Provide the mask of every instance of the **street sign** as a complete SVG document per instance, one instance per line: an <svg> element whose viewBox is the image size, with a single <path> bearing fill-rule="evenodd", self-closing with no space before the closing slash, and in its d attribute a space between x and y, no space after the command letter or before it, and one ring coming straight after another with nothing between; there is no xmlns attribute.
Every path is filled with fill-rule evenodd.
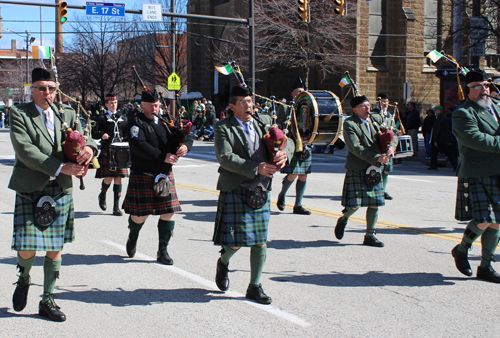
<svg viewBox="0 0 500 338"><path fill-rule="evenodd" d="M168 90L177 90L177 91L181 89L181 82L179 77L174 71L168 78Z"/></svg>
<svg viewBox="0 0 500 338"><path fill-rule="evenodd" d="M86 2L86 14L89 15L113 16L125 17L125 4L117 3L93 2Z"/></svg>
<svg viewBox="0 0 500 338"><path fill-rule="evenodd" d="M174 100L175 98L175 91L172 90L171 92L169 89L168 93L168 97L170 100Z"/></svg>
<svg viewBox="0 0 500 338"><path fill-rule="evenodd" d="M162 6L161 4L157 4L143 3L142 6L142 11L143 21L154 22L159 22L163 21L162 14Z"/></svg>

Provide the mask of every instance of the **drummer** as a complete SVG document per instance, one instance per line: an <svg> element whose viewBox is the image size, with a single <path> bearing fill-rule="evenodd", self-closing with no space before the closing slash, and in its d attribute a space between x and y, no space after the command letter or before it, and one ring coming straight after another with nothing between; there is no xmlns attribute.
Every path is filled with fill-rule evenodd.
<svg viewBox="0 0 500 338"><path fill-rule="evenodd" d="M96 178L103 178L101 187L101 191L98 196L99 207L104 211L107 209L106 198L106 193L113 180L114 182L113 190L114 194L113 214L117 216L122 216L122 212L119 207L119 201L122 189L122 183L121 178L128 177L128 168L122 168L114 170L110 166L110 147L112 143L119 142L124 142L126 138L127 123L121 113L117 112L118 101L116 95L110 93L106 96L105 105L107 109L106 113L96 116L95 125L92 130L92 135L94 139L100 139L101 152L98 159L100 167L96 172Z"/></svg>
<svg viewBox="0 0 500 338"><path fill-rule="evenodd" d="M277 204L278 209L282 212L285 208L285 197L288 190L291 186L296 178L298 177L295 188L296 192L295 203L293 209L293 214L309 215L312 213L302 206L302 200L306 187L307 175L311 173L311 165L312 161L311 156L311 151L309 147L305 146L303 152L295 152L291 162L281 169L281 173L287 174L283 179L282 184L282 188L279 194ZM304 87L305 87L300 77L299 77L296 83L292 87L292 91L291 95L293 100L295 100L296 96L305 91ZM283 123L286 118L284 110L280 110L278 118L278 123Z"/></svg>
<svg viewBox="0 0 500 338"><path fill-rule="evenodd" d="M394 115L388 111L389 103L389 95L384 93L379 93L377 99L377 107L370 113L380 115L381 119L386 127L394 133L394 141L397 145L398 140L396 135L400 134L395 122ZM387 185L389 172L393 172L393 160L391 156L389 161L384 164L384 169L381 174L383 186L385 200L391 200L394 198L388 194L386 189Z"/></svg>

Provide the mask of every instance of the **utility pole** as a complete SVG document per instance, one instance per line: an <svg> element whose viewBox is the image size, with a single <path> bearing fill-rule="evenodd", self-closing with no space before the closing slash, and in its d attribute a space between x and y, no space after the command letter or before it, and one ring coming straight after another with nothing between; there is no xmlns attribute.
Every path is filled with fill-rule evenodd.
<svg viewBox="0 0 500 338"><path fill-rule="evenodd" d="M481 0L473 0L472 9L472 17L475 18L479 18L481 14ZM471 53L470 64L475 67L480 68L480 56L476 54ZM474 43L481 44L481 42L479 41L474 41L476 42ZM473 29L478 30L479 28L478 26ZM478 47L477 50L479 49Z"/></svg>
<svg viewBox="0 0 500 338"><path fill-rule="evenodd" d="M176 26L175 17L171 17L171 28L170 32L171 36L171 73L175 73L176 69L176 47L175 49L176 41ZM173 99L170 100L170 112L174 118L177 116L176 111L175 102L176 104L175 97L176 91L174 91L174 95ZM175 13L175 0L171 0L171 13Z"/></svg>
<svg viewBox="0 0 500 338"><path fill-rule="evenodd" d="M254 0L249 0L249 12L248 16L249 34L249 75L251 80L250 82L250 86L253 92L257 91L256 90L255 85L255 55L254 22Z"/></svg>

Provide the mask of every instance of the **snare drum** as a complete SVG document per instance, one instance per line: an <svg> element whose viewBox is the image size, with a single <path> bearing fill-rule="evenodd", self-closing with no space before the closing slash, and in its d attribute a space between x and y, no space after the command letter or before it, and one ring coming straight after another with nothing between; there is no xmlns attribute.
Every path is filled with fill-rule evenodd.
<svg viewBox="0 0 500 338"><path fill-rule="evenodd" d="M110 165L110 170L114 171L120 169L131 168L131 163L130 148L128 142L115 142L110 145L110 160L109 167Z"/></svg>
<svg viewBox="0 0 500 338"><path fill-rule="evenodd" d="M412 141L411 136L407 135L401 135L403 136L398 136L398 145L396 149L395 158L411 157L415 153L413 152Z"/></svg>
<svg viewBox="0 0 500 338"><path fill-rule="evenodd" d="M308 144L327 145L334 144L339 137L342 130L342 107L339 98L333 93L329 91L306 91L299 94L295 100L295 108L296 116L292 118L292 124L296 121L298 129L304 143Z"/></svg>

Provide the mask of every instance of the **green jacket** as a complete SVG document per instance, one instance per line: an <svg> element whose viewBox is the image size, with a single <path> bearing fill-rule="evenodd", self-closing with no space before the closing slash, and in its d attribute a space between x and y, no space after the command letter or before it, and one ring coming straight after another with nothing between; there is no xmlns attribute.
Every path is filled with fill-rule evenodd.
<svg viewBox="0 0 500 338"><path fill-rule="evenodd" d="M9 184L9 188L18 192L30 193L43 188L49 180L50 176L54 176L62 163L66 161L62 148L61 139L62 134L61 127L61 123L54 115L54 123L56 147L48 132L43 119L36 107L33 101L13 107L10 112L10 132L11 140L15 153L15 162L11 178ZM72 178L71 176L60 173L58 177L64 193L69 195L72 191ZM64 110L64 118L70 127L75 126L76 115L75 111L69 106L63 104ZM86 144L97 150L97 145L90 137ZM78 132L83 133L80 123L78 125Z"/></svg>
<svg viewBox="0 0 500 338"><path fill-rule="evenodd" d="M452 127L453 133L457 139L460 156L460 162L458 166L457 173L458 177L486 177L500 174L500 139L499 124L493 116L485 109L473 101L468 99L456 110L452 113ZM500 108L494 103L493 108L498 116L500 116Z"/></svg>
<svg viewBox="0 0 500 338"><path fill-rule="evenodd" d="M219 121L214 125L215 153L220 165L219 172L220 174L217 185L217 190L224 191L231 191L235 189L245 180L255 178L259 163L250 159L250 148L242 128L235 117L231 115L225 119ZM284 150L288 155L288 164L293 155L295 147L292 140L288 138L287 144ZM254 128L258 132L260 139L264 136L257 122L254 119ZM260 119L267 124L271 124L271 118L266 115L259 115ZM264 152L269 161L271 155L268 151Z"/></svg>
<svg viewBox="0 0 500 338"><path fill-rule="evenodd" d="M356 171L367 169L371 165L377 165L379 164L378 160L381 155L380 147L376 138L376 133L372 122L370 125L371 135L367 130L362 121L356 114L354 114L343 121L343 132L344 140L346 144L348 152L346 158L345 169ZM382 123L381 116L373 114L373 117L376 122L380 124ZM397 144L397 137L390 145L396 148Z"/></svg>

